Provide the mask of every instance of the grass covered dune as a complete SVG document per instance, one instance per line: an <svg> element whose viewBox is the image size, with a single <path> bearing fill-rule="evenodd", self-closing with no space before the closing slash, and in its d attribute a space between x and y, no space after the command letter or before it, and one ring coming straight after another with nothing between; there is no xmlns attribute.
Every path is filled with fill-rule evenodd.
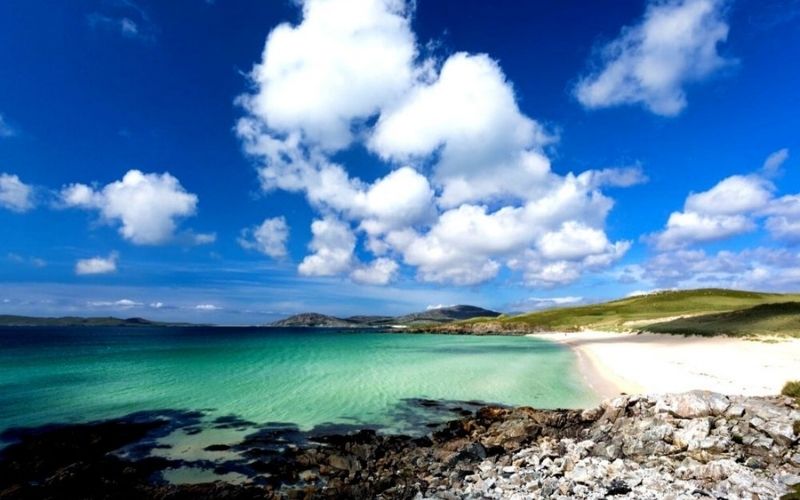
<svg viewBox="0 0 800 500"><path fill-rule="evenodd" d="M520 334L542 332L572 332L584 330L597 330L617 332L645 331L659 333L690 335L715 335L748 336L768 335L800 337L800 294L780 294L718 289L687 290L656 292L593 305L560 308L512 316L501 316L497 318L477 318L436 327L433 331L444 333L484 334L499 333Z"/></svg>

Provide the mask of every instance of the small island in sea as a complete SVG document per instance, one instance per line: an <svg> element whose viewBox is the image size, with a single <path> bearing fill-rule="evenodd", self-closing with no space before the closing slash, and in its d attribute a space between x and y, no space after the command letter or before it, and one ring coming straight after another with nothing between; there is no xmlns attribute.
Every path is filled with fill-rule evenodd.
<svg viewBox="0 0 800 500"><path fill-rule="evenodd" d="M0 0L0 175L0 500L203 500L298 499L413 500L800 500L800 16L800 0L189 0Z"/></svg>

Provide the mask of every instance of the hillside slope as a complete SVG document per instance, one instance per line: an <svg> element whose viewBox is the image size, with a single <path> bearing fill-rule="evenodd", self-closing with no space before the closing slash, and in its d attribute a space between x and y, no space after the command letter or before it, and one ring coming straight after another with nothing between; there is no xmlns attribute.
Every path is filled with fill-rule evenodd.
<svg viewBox="0 0 800 500"><path fill-rule="evenodd" d="M470 333L474 334L513 333L521 334L544 331L575 331L583 329L598 329L616 331L650 330L649 325L658 323L664 332L670 329L665 323L682 318L741 310L761 305L800 301L800 295L752 292L722 289L698 289L693 290L667 291L638 296L592 305L554 309L509 317L504 315L494 319L480 319L464 321L441 326L435 330L444 333ZM768 309L767 314L776 312Z"/></svg>
<svg viewBox="0 0 800 500"><path fill-rule="evenodd" d="M729 312L709 314L676 319L647 325L646 329L650 332L708 336L723 334L733 336L786 335L800 338L800 302L787 302L766 304Z"/></svg>

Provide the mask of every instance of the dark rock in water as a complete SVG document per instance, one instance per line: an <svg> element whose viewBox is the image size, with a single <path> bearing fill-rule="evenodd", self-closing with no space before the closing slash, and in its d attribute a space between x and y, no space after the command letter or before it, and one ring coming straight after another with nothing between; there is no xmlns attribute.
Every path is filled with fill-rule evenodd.
<svg viewBox="0 0 800 500"><path fill-rule="evenodd" d="M231 447L230 445L220 444L211 444L213 445L206 446L203 450L210 451L226 451L230 449Z"/></svg>

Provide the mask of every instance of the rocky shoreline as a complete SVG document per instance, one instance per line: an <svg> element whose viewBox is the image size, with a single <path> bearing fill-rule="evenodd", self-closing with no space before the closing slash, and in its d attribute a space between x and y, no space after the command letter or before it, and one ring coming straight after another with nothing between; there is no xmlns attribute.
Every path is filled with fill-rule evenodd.
<svg viewBox="0 0 800 500"><path fill-rule="evenodd" d="M724 396L707 391L659 396L620 396L590 410L543 410L487 406L470 415L439 425L426 437L382 435L368 429L346 434L324 434L287 444L285 435L278 431L249 436L238 448L252 477L244 485L219 482L177 486L158 479L160 470L176 465L158 457L124 458L113 451L132 444L165 425L164 420L115 421L58 427L20 433L18 442L0 453L0 498L447 498L729 498L781 498L800 484L800 407L793 398Z"/></svg>

